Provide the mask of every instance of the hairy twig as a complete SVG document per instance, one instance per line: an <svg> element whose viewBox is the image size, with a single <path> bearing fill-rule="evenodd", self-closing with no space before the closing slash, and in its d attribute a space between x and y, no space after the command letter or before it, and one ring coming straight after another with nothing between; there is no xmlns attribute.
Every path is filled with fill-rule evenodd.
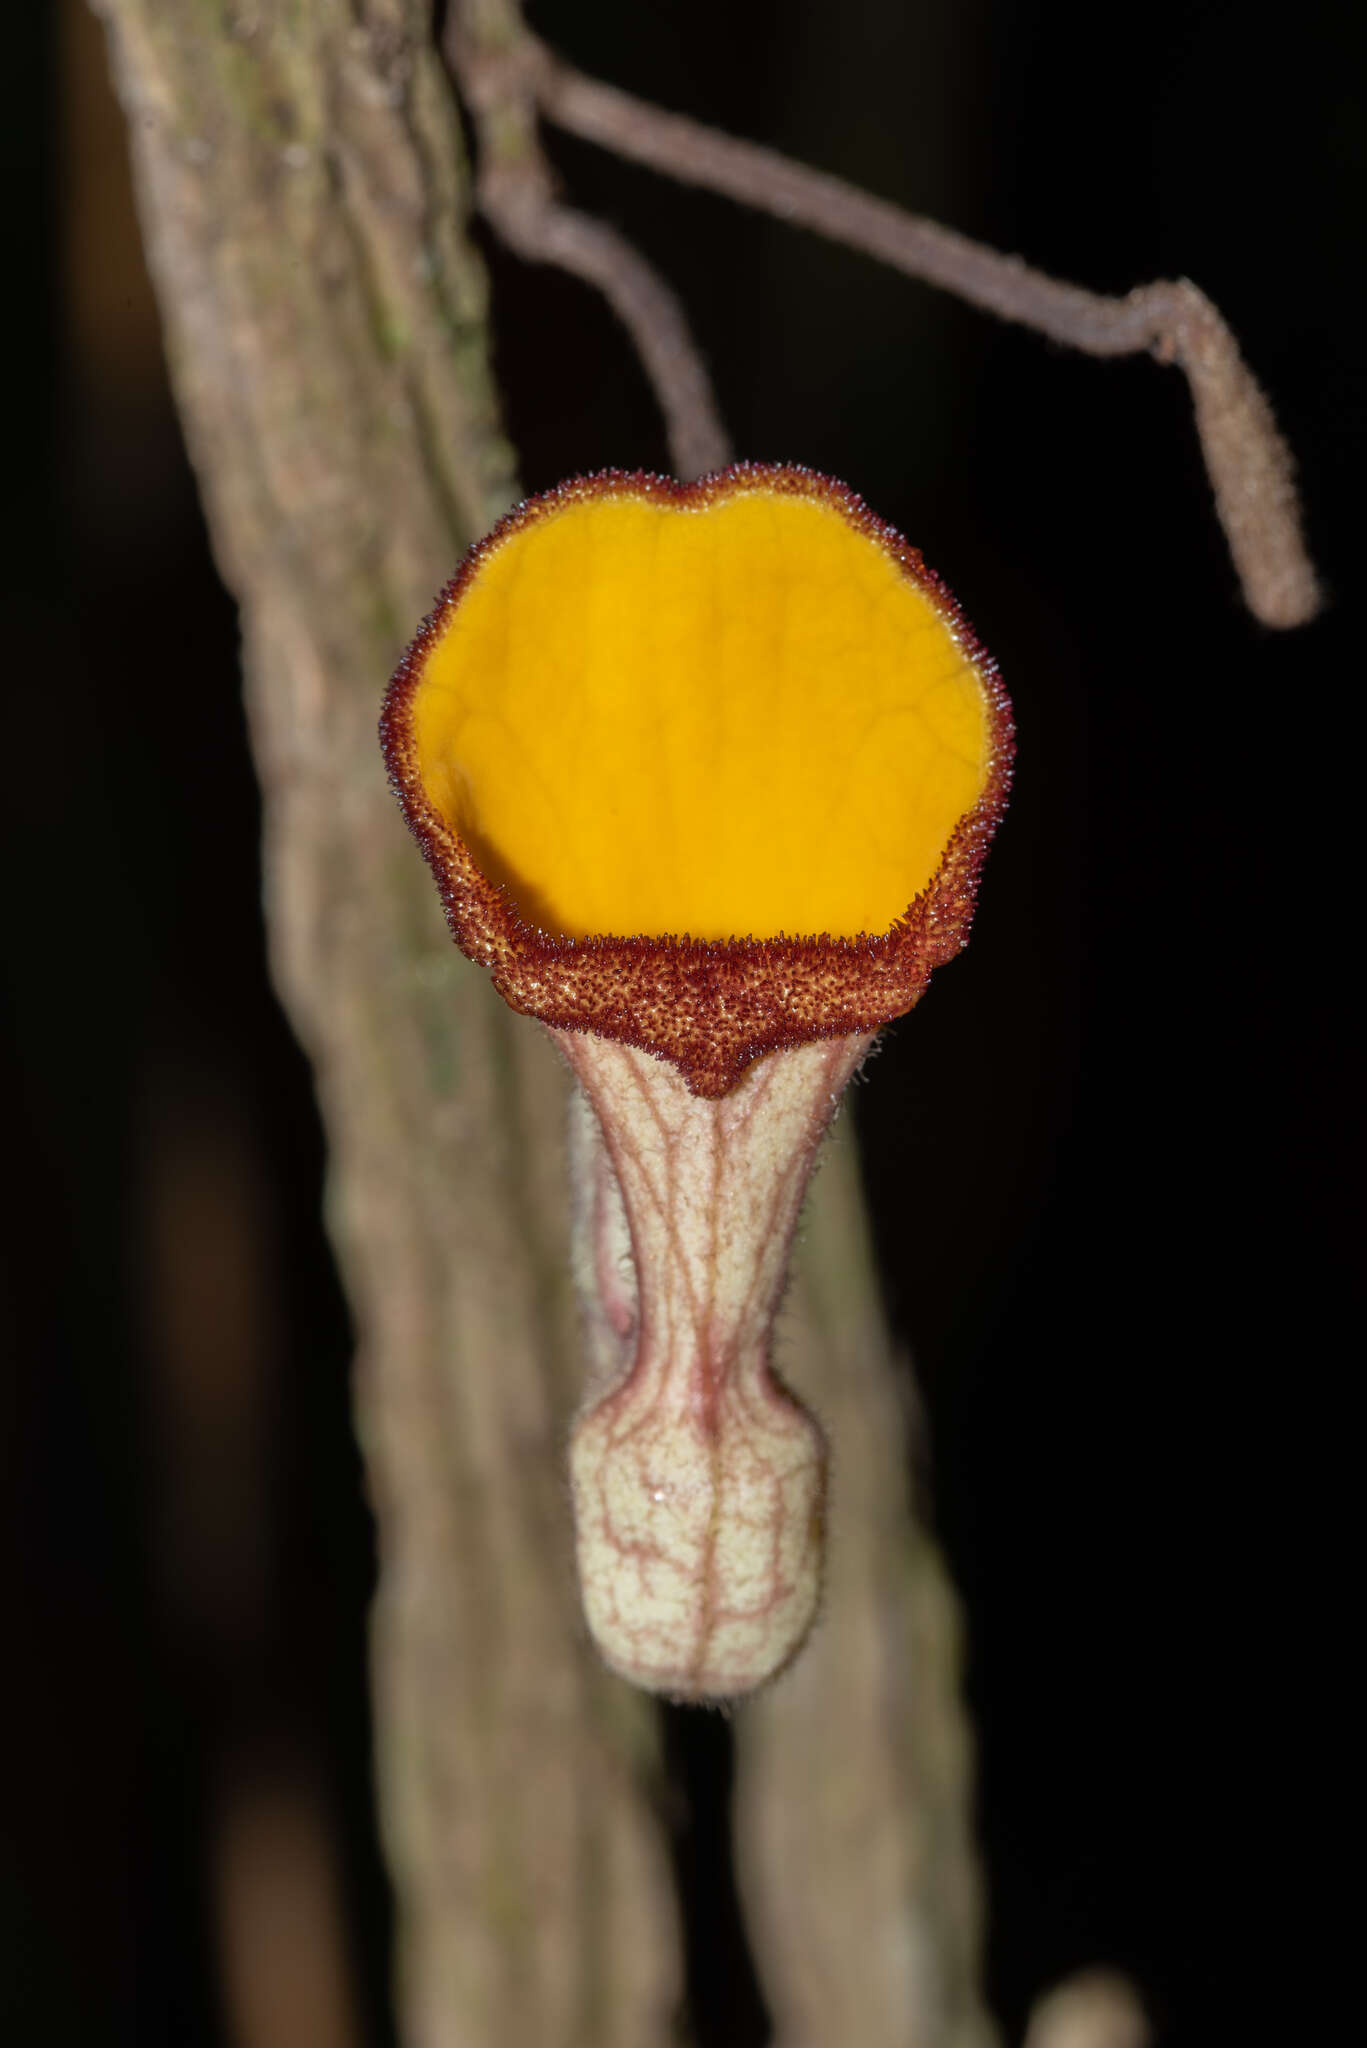
<svg viewBox="0 0 1367 2048"><path fill-rule="evenodd" d="M687 480L725 466L732 454L706 369L677 295L640 253L610 225L559 203L539 140L526 53L539 48L518 27L514 12L497 3L454 8L445 37L445 51L476 126L478 143L477 203L508 248L529 261L555 264L599 288L626 327L661 407L675 474Z"/></svg>
<svg viewBox="0 0 1367 2048"><path fill-rule="evenodd" d="M521 101L571 133L670 175L828 236L980 307L1089 354L1104 356L1146 352L1182 368L1192 392L1197 428L1221 523L1250 609L1267 625L1289 627L1309 621L1321 606L1320 589L1303 541L1291 458L1265 397L1243 361L1233 335L1210 300L1188 280L1158 281L1114 299L1054 279L1022 262L761 146L735 139L575 72L521 27L506 32L496 63L503 79L515 78ZM482 57L460 75L465 90L478 89L489 67ZM506 27L513 10L501 2Z"/></svg>

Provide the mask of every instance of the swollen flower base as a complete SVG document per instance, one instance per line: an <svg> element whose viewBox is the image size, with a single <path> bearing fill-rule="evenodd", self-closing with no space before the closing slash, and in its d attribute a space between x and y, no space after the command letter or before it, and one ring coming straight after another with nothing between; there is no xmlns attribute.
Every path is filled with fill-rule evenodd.
<svg viewBox="0 0 1367 2048"><path fill-rule="evenodd" d="M583 1034L563 1034L561 1041L605 1137L591 1186L605 1205L615 1184L626 1212L631 1262L621 1267L619 1218L602 1208L590 1224L586 1294L616 1315L599 1339L607 1370L572 1432L570 1460L582 1593L589 1626L611 1664L640 1683L682 1697L739 1695L773 1675L800 1646L815 1612L820 1588L826 1454L818 1425L775 1379L769 1356L773 1319L784 1284L793 1232L818 1145L846 1082L868 1047L867 1035L812 1043L758 1061L730 1093L716 1100L691 1095L678 1075L637 1050ZM622 1293L620 1271L636 1275L635 1296Z"/></svg>
<svg viewBox="0 0 1367 2048"><path fill-rule="evenodd" d="M802 470L742 465L690 486L614 473L574 481L517 509L466 558L390 684L381 731L395 792L436 876L455 938L513 1005L551 1025L590 1106L577 1149L578 1275L588 1308L594 1379L571 1442L580 1580L590 1629L608 1661L634 1681L682 1697L728 1697L770 1678L800 1646L819 1599L825 1458L819 1429L774 1377L770 1339L798 1211L822 1133L877 1027L915 1005L931 973L966 943L980 867L1006 798L1012 737L1008 704L993 667L921 557L841 486Z"/></svg>

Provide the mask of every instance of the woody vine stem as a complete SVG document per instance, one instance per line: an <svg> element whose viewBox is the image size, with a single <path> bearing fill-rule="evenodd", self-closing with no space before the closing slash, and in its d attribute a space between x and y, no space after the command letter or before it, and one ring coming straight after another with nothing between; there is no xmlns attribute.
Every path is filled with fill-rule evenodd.
<svg viewBox="0 0 1367 2048"><path fill-rule="evenodd" d="M839 241L996 315L1093 356L1146 353L1184 372L1216 507L1248 607L1263 624L1285 629L1309 622L1322 605L1319 584L1303 539L1292 460L1269 405L1221 314L1196 285L1185 279L1153 282L1116 299L1075 286L762 146L735 139L585 76L558 58L525 27L517 0L455 0L444 39L445 54L477 128L479 205L514 253L569 270L602 290L630 334L662 407L674 469L684 479L724 466L731 454L707 373L678 298L648 262L616 230L559 202L538 135L539 119L689 184L697 185Z"/></svg>

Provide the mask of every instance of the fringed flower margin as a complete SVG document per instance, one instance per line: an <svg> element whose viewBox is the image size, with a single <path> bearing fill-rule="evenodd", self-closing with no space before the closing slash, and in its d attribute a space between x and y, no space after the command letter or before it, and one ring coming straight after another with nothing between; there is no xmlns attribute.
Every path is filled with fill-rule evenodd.
<svg viewBox="0 0 1367 2048"><path fill-rule="evenodd" d="M451 933L467 956L490 969L494 985L511 1007L561 1030L596 1033L673 1063L695 1096L722 1098L764 1054L812 1041L871 1031L915 1006L935 969L951 960L968 942L981 867L1008 797L1015 740L1010 705L995 664L976 639L949 590L910 544L843 484L804 467L743 462L688 484L645 472L604 471L572 479L517 506L466 556L398 666L386 696L380 734L392 786L437 881ZM562 937L527 924L503 887L483 874L471 851L429 800L419 770L411 711L427 660L482 565L526 528L578 500L627 496L690 511L753 491L819 500L880 547L931 601L981 682L989 723L989 753L983 793L955 827L935 876L888 931L875 934L703 940L681 935Z"/></svg>

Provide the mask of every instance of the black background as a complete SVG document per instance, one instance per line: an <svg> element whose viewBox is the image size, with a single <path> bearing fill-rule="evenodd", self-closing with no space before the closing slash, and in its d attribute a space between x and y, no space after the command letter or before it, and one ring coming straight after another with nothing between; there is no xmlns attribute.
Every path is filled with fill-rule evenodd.
<svg viewBox="0 0 1367 2048"><path fill-rule="evenodd" d="M1349 871L1359 793L1356 626L1364 376L1355 313L1367 151L1360 16L1318 0L1268 28L1234 6L1161 4L1106 19L1072 0L626 5L545 0L534 24L589 71L839 172L1075 281L1116 292L1154 276L1192 275L1228 315L1294 446L1331 608L1313 628L1278 637L1243 612L1209 501L1180 377L1145 361L1094 363L987 320L841 250L554 138L568 195L626 229L683 292L740 453L833 471L926 552L1002 666L1019 723L1017 791L987 871L972 947L891 1036L857 1101L888 1307L928 1404L937 1519L964 1605L990 1925L989 1990L1010 2040L1038 1991L1068 1968L1111 1961L1140 1984L1165 2044L1313 2038L1343 1977L1329 1860L1349 1757L1341 1717L1352 1467L1342 1414L1360 1348L1344 1297L1358 1235L1347 988L1362 934ZM165 392L154 377L100 378L73 328L73 262L127 262L71 234L73 129L90 118L49 15L31 11L5 75L7 489L4 508L6 1181L15 1208L1 1242L7 1600L5 2038L163 2043L222 2039L206 1907L205 1820L224 1748L306 1758L334 1833L366 2037L384 2042L387 1908L369 1816L363 1656L372 1549L346 1411L347 1323L319 1223L322 1152L307 1076L268 988L259 913L258 812L237 696L234 612L215 579ZM143 1196L169 1146L199 1143L250 1185L272 1340L260 1454L274 1529L267 1588L238 1630L197 1619L165 1520ZM613 319L579 284L490 250L499 367L527 488L600 465L666 467L653 401ZM707 1897L693 1903L703 2048L765 2037Z"/></svg>

